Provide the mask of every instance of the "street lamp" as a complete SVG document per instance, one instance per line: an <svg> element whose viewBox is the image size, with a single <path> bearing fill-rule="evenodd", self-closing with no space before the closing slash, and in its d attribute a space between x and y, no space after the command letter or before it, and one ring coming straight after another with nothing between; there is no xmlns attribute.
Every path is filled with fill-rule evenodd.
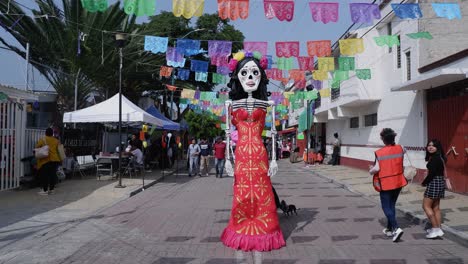
<svg viewBox="0 0 468 264"><path fill-rule="evenodd" d="M116 45L119 49L119 57L120 61L119 66L119 121L118 125L119 145L119 150L118 169L118 173L119 181L115 188L125 188L126 186L122 184L122 173L121 169L122 165L122 149L123 149L121 137L122 133L122 76L123 60L123 56L122 49L125 45L126 35L120 32L119 32L115 34L115 37Z"/></svg>

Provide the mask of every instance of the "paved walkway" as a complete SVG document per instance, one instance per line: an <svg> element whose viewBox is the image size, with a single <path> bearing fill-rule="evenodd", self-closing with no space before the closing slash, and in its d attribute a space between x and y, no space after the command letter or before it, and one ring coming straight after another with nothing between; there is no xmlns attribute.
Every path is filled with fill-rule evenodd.
<svg viewBox="0 0 468 264"><path fill-rule="evenodd" d="M318 166L302 167L315 174L331 180L336 183L353 192L361 194L374 200L380 202L378 193L373 189L371 181L372 177L365 171L344 166L337 166L322 165ZM468 246L468 196L446 191L446 198L441 201L441 205L443 217L443 228L451 238ZM397 207L416 223L429 224L422 208L422 200L425 187L415 183L404 188L402 193L399 198ZM303 163L296 163L296 166L303 166Z"/></svg>
<svg viewBox="0 0 468 264"><path fill-rule="evenodd" d="M237 254L234 250L224 247L218 238L229 220L232 195L232 178L201 177L189 178L185 175L171 176L143 192L114 204L87 217L70 221L57 220L37 221L37 227L13 228L15 224L0 227L0 263L10 264L17 263L174 263L190 264L199 263L219 264L232 263L253 263L252 253ZM468 249L448 239L426 240L423 228L399 216L400 225L406 230L401 243L393 243L381 233L384 221L382 211L376 201L360 194L353 193L328 179L310 172L314 168L304 168L302 164L292 164L285 160L279 162L279 175L272 179L280 197L300 208L297 216L285 216L280 213L280 223L288 246L279 250L262 254L263 264L280 263L292 264L307 263L333 264L440 263L463 263L468 261Z"/></svg>

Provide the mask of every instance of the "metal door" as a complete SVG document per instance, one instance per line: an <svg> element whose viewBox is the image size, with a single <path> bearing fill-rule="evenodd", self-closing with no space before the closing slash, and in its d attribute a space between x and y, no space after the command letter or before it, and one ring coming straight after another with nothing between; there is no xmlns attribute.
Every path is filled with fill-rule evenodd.
<svg viewBox="0 0 468 264"><path fill-rule="evenodd" d="M451 180L454 191L460 193L468 193L468 116L468 94L462 94L458 93L458 96L442 96L445 97L434 100L428 100L427 108L428 122L428 136L429 140L435 138L441 140L447 156L447 174Z"/></svg>
<svg viewBox="0 0 468 264"><path fill-rule="evenodd" d="M20 111L15 103L9 102L0 103L0 191L15 188L19 186L20 169L19 158L20 153L16 149L21 143L17 140L19 131L16 126L19 123L21 115Z"/></svg>

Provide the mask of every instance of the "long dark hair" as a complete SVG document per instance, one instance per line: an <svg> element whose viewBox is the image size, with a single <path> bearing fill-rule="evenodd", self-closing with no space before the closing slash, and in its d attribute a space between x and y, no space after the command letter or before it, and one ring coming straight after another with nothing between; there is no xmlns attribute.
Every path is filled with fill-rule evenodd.
<svg viewBox="0 0 468 264"><path fill-rule="evenodd" d="M426 163L432 156L436 156L439 155L443 160L445 163L447 160L447 159L441 143L438 139L433 139L429 141L428 142L426 145L426 152L425 159ZM429 153L427 149L428 145L432 142L434 146L437 150L435 153Z"/></svg>
<svg viewBox="0 0 468 264"><path fill-rule="evenodd" d="M247 62L252 61L258 66L261 75L261 79L257 90L252 93L252 97L256 99L267 101L268 100L267 85L269 81L265 72L260 65L259 61L252 57L247 57L242 60L238 62L237 66L235 71L231 73L231 78L227 86L232 89L229 93L229 98L233 100L238 100L247 98L248 94L244 90L237 76L239 71Z"/></svg>

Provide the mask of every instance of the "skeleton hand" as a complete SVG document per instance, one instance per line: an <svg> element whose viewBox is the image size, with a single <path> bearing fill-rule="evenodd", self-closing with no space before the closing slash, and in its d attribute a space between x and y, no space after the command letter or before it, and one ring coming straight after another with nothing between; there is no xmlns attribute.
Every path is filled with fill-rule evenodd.
<svg viewBox="0 0 468 264"><path fill-rule="evenodd" d="M228 176L233 177L234 175L234 171L230 160L226 160L225 163L225 170Z"/></svg>
<svg viewBox="0 0 468 264"><path fill-rule="evenodd" d="M278 166L276 162L276 160L271 160L269 167L268 174L269 177L271 177L275 176L278 170Z"/></svg>

